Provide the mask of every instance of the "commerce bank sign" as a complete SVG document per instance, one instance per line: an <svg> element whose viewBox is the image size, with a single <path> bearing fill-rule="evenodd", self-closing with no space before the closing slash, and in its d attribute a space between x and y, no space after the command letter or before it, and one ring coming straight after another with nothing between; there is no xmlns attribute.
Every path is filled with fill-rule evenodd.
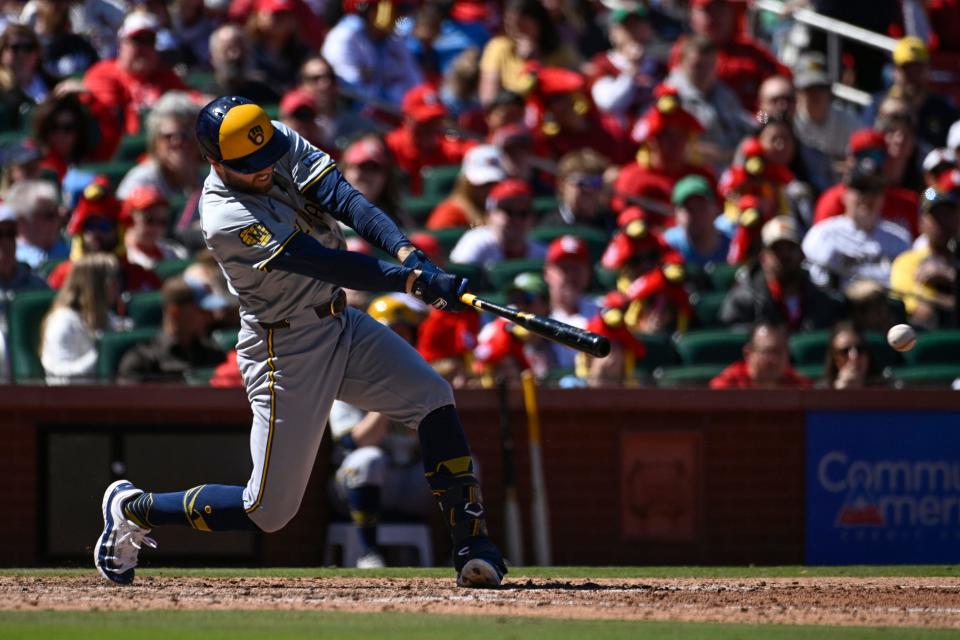
<svg viewBox="0 0 960 640"><path fill-rule="evenodd" d="M898 563L911 562L957 562L960 554L960 414L947 412L813 412L807 415L806 448L806 561L811 564Z"/></svg>

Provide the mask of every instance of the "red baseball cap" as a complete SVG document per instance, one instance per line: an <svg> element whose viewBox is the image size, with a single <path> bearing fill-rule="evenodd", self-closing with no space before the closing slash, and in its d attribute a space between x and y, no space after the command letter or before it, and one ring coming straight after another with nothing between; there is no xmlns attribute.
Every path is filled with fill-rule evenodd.
<svg viewBox="0 0 960 640"><path fill-rule="evenodd" d="M257 12L271 13L290 12L294 12L294 4L292 0L256 0L254 4L254 10Z"/></svg>
<svg viewBox="0 0 960 640"><path fill-rule="evenodd" d="M93 181L85 187L74 210L67 227L68 233L74 235L81 233L87 220L94 217L104 218L116 223L119 217L121 209L121 204L114 196L109 187L109 180L104 176L97 176Z"/></svg>
<svg viewBox="0 0 960 640"><path fill-rule="evenodd" d="M280 103L279 110L280 116L289 116L299 109L306 108L310 109L313 113L317 113L317 106L314 96L309 92L304 89L293 89L285 94Z"/></svg>
<svg viewBox="0 0 960 640"><path fill-rule="evenodd" d="M851 154L858 154L865 151L872 150L886 150L886 146L883 134L881 132L871 128L864 128L856 131L849 137L849 146Z"/></svg>
<svg viewBox="0 0 960 640"><path fill-rule="evenodd" d="M441 118L447 116L447 111L435 89L427 84L422 84L409 90L404 96L402 102L402 112L417 123L425 122L437 118Z"/></svg>
<svg viewBox="0 0 960 640"><path fill-rule="evenodd" d="M645 345L632 335L623 320L623 310L618 308L609 308L599 313L589 320L586 329L608 338L613 343L618 344L637 358L643 358L646 353Z"/></svg>
<svg viewBox="0 0 960 640"><path fill-rule="evenodd" d="M342 159L342 163L353 165L360 165L368 162L372 162L381 166L390 166L390 161L385 146L377 140L369 137L365 137L350 144L344 152Z"/></svg>
<svg viewBox="0 0 960 640"><path fill-rule="evenodd" d="M416 232L411 234L408 238L413 245L422 252L433 262L438 265L441 265L447 261L439 242L435 236L426 232Z"/></svg>
<svg viewBox="0 0 960 640"><path fill-rule="evenodd" d="M667 85L659 85L655 91L657 98L656 102L638 119L630 134L635 142L641 143L657 135L669 127L678 127L693 133L702 133L704 129L700 122L681 106L680 100L676 89Z"/></svg>
<svg viewBox="0 0 960 640"><path fill-rule="evenodd" d="M169 201L158 188L152 185L144 185L133 188L122 204L119 220L124 224L128 225L132 223L133 211L142 211L159 204L165 205L169 205Z"/></svg>
<svg viewBox="0 0 960 640"><path fill-rule="evenodd" d="M583 91L586 84L584 76L578 72L558 67L542 67L537 73L537 79L536 92L545 97L550 97L558 95L567 95Z"/></svg>
<svg viewBox="0 0 960 640"><path fill-rule="evenodd" d="M528 184L524 181L519 179L511 178L501 182L492 188L487 198L486 207L488 211L492 210L498 207L503 203L509 200L520 198L532 199L532 191Z"/></svg>
<svg viewBox="0 0 960 640"><path fill-rule="evenodd" d="M565 259L572 259L588 265L590 264L589 250L586 242L582 239L576 236L570 235L564 235L553 240L549 245L546 257L546 262L554 264Z"/></svg>

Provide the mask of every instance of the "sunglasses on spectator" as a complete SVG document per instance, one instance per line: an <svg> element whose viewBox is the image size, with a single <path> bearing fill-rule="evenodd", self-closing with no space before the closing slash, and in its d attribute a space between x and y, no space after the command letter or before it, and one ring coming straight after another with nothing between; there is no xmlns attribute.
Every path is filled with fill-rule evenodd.
<svg viewBox="0 0 960 640"><path fill-rule="evenodd" d="M9 44L7 48L14 52L25 53L32 53L38 51L38 45L34 43L28 42L21 42L19 43L13 43Z"/></svg>
<svg viewBox="0 0 960 640"><path fill-rule="evenodd" d="M48 222L59 219L59 213L55 210L51 210L42 209L38 210L35 210L31 217L35 220L43 221Z"/></svg>
<svg viewBox="0 0 960 640"><path fill-rule="evenodd" d="M185 131L181 130L177 130L164 132L162 131L158 132L158 138L168 142L173 141L185 141L189 138L189 134Z"/></svg>
<svg viewBox="0 0 960 640"><path fill-rule="evenodd" d="M83 227L84 231L107 232L114 230L115 226L113 222L104 218L91 218L86 221Z"/></svg>
<svg viewBox="0 0 960 640"><path fill-rule="evenodd" d="M15 240L17 236L17 232L15 228L9 229L0 229L0 240Z"/></svg>
<svg viewBox="0 0 960 640"><path fill-rule="evenodd" d="M332 74L312 74L310 75L304 75L302 78L304 83L318 83L322 81L332 82L336 77Z"/></svg>
<svg viewBox="0 0 960 640"><path fill-rule="evenodd" d="M311 109L307 107L302 107L293 111L291 117L296 120L303 122L308 122L313 121L316 117L316 113Z"/></svg>
<svg viewBox="0 0 960 640"><path fill-rule="evenodd" d="M156 43L156 35L150 32L144 32L131 36L126 39L139 46L146 46L153 47Z"/></svg>
<svg viewBox="0 0 960 640"><path fill-rule="evenodd" d="M778 94L780 95L770 96L769 99L772 102L786 102L790 103L795 102L796 98L794 94Z"/></svg>
<svg viewBox="0 0 960 640"><path fill-rule="evenodd" d="M856 350L857 354L863 354L867 352L867 345L863 343L856 343L856 344L845 346L839 347L835 347L835 352L844 356L849 357L852 351Z"/></svg>
<svg viewBox="0 0 960 640"><path fill-rule="evenodd" d="M502 211L510 217L528 217L532 216L534 212L532 208L524 207L500 207Z"/></svg>
<svg viewBox="0 0 960 640"><path fill-rule="evenodd" d="M63 120L54 122L51 127L51 131L60 131L73 132L78 128L78 123L72 119L70 120Z"/></svg>
<svg viewBox="0 0 960 640"><path fill-rule="evenodd" d="M568 180L569 183L581 189L596 190L600 190L603 185L603 178L599 175L591 175L587 176L571 176Z"/></svg>

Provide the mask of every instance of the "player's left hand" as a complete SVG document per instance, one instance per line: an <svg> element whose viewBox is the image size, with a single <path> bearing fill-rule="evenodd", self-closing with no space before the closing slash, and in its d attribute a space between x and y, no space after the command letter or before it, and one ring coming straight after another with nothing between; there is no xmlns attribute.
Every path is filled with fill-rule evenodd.
<svg viewBox="0 0 960 640"><path fill-rule="evenodd" d="M419 269L425 272L440 273L442 270L433 263L429 259L424 252L418 249L413 249L405 258L402 262L402 266L412 269Z"/></svg>
<svg viewBox="0 0 960 640"><path fill-rule="evenodd" d="M435 271L423 270L413 283L411 293L428 304L438 309L445 309L451 311L459 311L465 308L460 301L460 296L466 291L468 282L465 278L445 272L434 266Z"/></svg>

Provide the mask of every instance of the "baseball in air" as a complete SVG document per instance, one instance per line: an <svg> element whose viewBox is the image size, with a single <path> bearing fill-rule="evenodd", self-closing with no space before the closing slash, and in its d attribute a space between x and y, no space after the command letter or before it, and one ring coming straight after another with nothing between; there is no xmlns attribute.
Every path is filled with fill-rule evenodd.
<svg viewBox="0 0 960 640"><path fill-rule="evenodd" d="M887 334L887 340L889 344L894 350L902 352L908 351L913 348L916 342L916 332L912 327L906 324L897 324L890 328Z"/></svg>

